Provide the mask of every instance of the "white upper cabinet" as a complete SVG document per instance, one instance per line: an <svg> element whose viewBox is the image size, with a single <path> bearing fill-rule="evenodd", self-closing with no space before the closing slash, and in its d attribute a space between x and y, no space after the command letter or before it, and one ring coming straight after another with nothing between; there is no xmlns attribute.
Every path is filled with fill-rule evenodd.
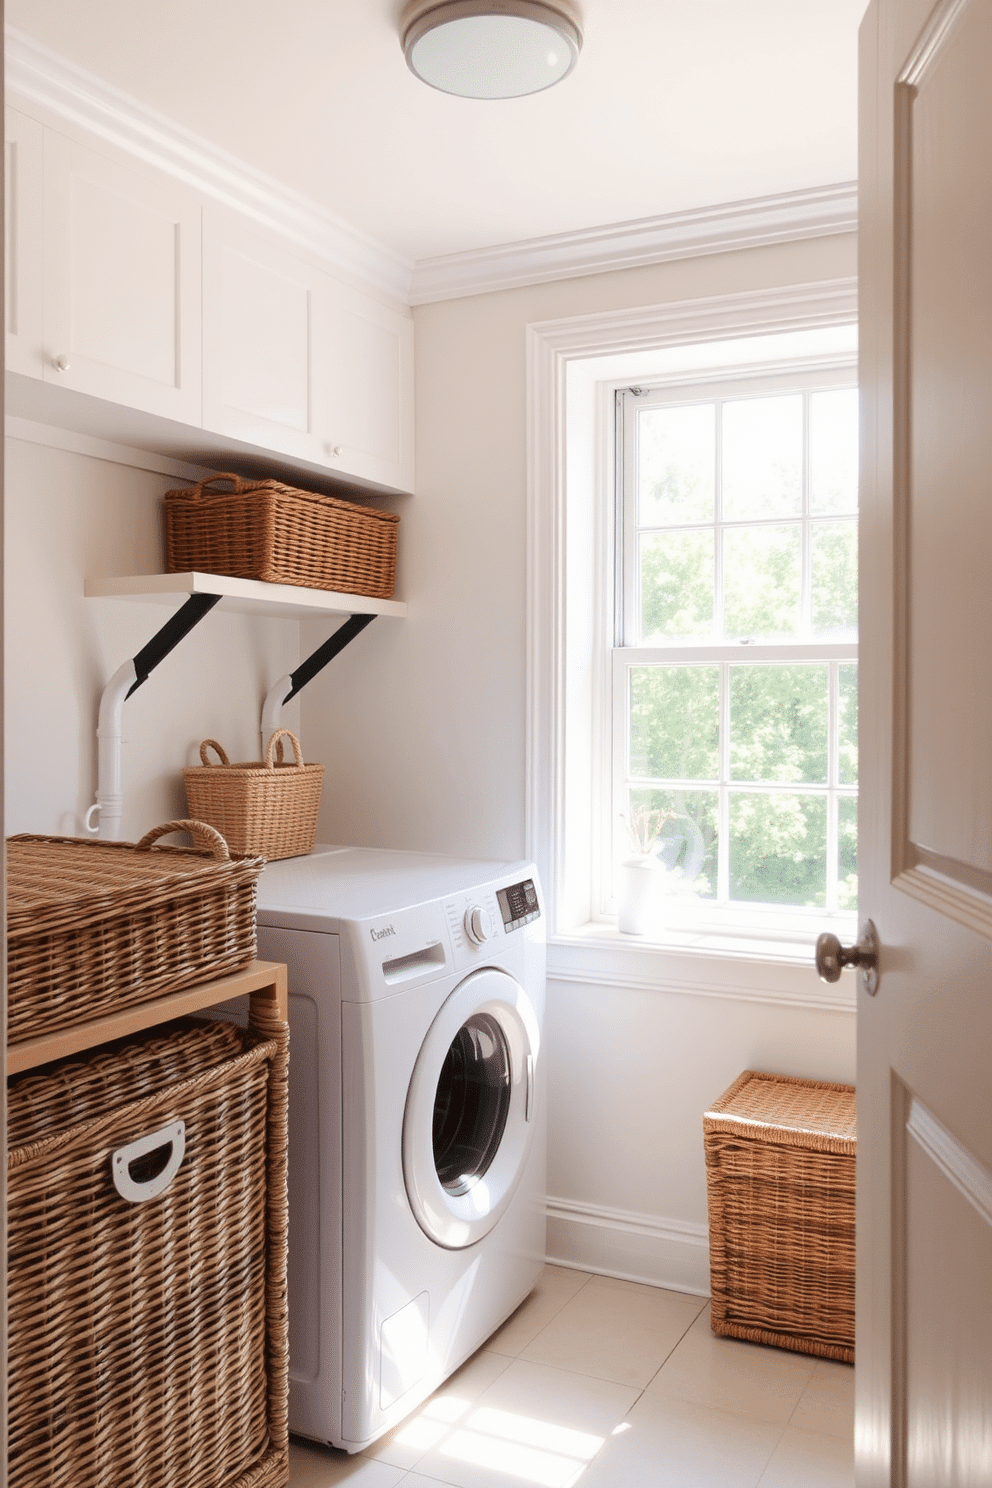
<svg viewBox="0 0 992 1488"><path fill-rule="evenodd" d="M412 316L396 311L375 298L339 282L331 280L327 300L327 330L321 339L326 360L326 401L322 414L331 464L355 477L411 492L414 487L414 353Z"/></svg>
<svg viewBox="0 0 992 1488"><path fill-rule="evenodd" d="M204 315L203 322L203 425L207 429L318 463L324 453L316 415L321 396L317 339L317 309L322 276L307 263L255 233L230 214L209 207L204 209L203 242Z"/></svg>
<svg viewBox="0 0 992 1488"><path fill-rule="evenodd" d="M5 294L6 366L14 371L40 378L43 370L43 284L42 261L43 221L42 170L43 126L32 119L9 108L5 112Z"/></svg>
<svg viewBox="0 0 992 1488"><path fill-rule="evenodd" d="M312 471L396 491L414 490L413 319L407 307L335 277L319 259L161 170L110 148L105 152L15 109L6 110L6 263L7 369L14 373L7 410L31 418L79 419L79 427L114 439L153 438L180 457L212 461L273 453L299 465L301 485ZM146 414L170 421L150 429ZM69 391L71 397L45 392L45 386ZM77 394L101 400L101 409ZM204 441L203 430L223 440Z"/></svg>
<svg viewBox="0 0 992 1488"><path fill-rule="evenodd" d="M45 236L44 379L111 401L199 426L201 419L200 360L200 266L201 208L195 195L167 177L143 167L121 164L47 128L44 155Z"/></svg>
<svg viewBox="0 0 992 1488"><path fill-rule="evenodd" d="M411 316L343 283L248 226L232 214L207 207L204 211L203 427L318 464L343 476L406 491L413 488L413 326Z"/></svg>

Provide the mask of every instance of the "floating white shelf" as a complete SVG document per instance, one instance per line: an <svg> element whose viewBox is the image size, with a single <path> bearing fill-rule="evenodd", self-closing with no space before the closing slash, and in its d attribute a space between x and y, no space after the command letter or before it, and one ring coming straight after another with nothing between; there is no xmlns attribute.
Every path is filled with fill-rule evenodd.
<svg viewBox="0 0 992 1488"><path fill-rule="evenodd" d="M329 615L366 615L406 617L407 605L403 602L295 586L265 583L228 576L190 572L184 573L85 579L84 591L87 597L114 598L144 602L161 602L176 608L193 594L222 595L217 609L247 613L267 613L276 618Z"/></svg>

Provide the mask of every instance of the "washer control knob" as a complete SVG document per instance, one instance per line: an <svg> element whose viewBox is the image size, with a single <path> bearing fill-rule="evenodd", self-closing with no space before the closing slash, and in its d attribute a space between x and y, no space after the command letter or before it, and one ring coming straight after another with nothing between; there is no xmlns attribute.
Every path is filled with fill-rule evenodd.
<svg viewBox="0 0 992 1488"><path fill-rule="evenodd" d="M490 914L483 906L473 905L466 910L464 917L464 928L470 940L478 945L484 944L492 935L492 922Z"/></svg>

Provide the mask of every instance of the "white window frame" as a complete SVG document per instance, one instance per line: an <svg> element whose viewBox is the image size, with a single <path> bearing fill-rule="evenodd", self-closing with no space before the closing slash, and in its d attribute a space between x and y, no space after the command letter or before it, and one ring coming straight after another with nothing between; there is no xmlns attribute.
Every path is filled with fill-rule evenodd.
<svg viewBox="0 0 992 1488"><path fill-rule="evenodd" d="M625 578L635 567L634 465L636 460L631 389L617 388L616 561L614 565L615 644L611 652L610 699L600 703L609 710L613 760L612 793L603 793L603 840L608 841L612 827L612 850L593 863L594 887L593 919L608 923L617 915L613 867L623 855L626 836L620 817L627 779L628 737L627 679L629 666L714 664L720 667L721 742L718 778L692 784L692 789L715 791L719 797L720 837L726 849L720 854L718 902L674 896L664 900L668 927L738 934L760 926L763 937L790 939L797 933L814 936L827 927L846 937L855 930L856 913L837 909L837 798L857 796L857 785L840 784L837 772L838 666L858 660L858 641L820 643L811 637L774 644L722 642L688 644L624 645L624 637L636 632L636 579ZM816 910L729 901L728 802L731 789L795 794L797 786L731 780L729 762L729 667L735 664L819 662L828 666L828 779L821 785L803 784L799 794L828 798L826 907ZM743 397L850 388L857 380L856 359L827 354L823 358L749 367L724 380L667 378L637 390L637 407L732 401ZM810 527L813 521L850 521L850 513L811 515L805 498L801 515L766 519L768 525L802 524L804 602L810 601ZM754 526L742 520L725 526ZM803 626L809 632L809 615L804 613ZM717 558L717 601L720 576Z"/></svg>
<svg viewBox="0 0 992 1488"><path fill-rule="evenodd" d="M857 298L855 279L838 280L535 324L527 327L528 401L528 681L526 848L541 870L548 910L549 943L579 977L616 976L621 951L636 983L650 958L663 953L670 973L677 966L694 988L706 971L690 965L693 953L754 963L764 991L769 993L782 964L781 1001L848 1008L853 998L844 981L829 989L812 977L808 993L799 994L789 966L809 962L811 937L807 930L772 934L753 917L751 927L718 942L704 935L677 947L634 946L598 915L596 865L604 861L602 790L612 767L612 711L598 703L610 695L614 628L611 605L614 552L615 422L611 416L617 388L633 381L681 376L698 382L702 368L719 377L750 363L759 348L767 367L810 332L818 344L816 361L849 365L856 334ZM740 971L743 987L752 972Z"/></svg>

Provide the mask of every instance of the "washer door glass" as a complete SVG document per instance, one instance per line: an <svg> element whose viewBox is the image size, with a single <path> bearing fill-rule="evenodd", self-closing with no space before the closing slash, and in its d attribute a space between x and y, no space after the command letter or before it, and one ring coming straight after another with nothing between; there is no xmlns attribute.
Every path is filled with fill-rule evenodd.
<svg viewBox="0 0 992 1488"><path fill-rule="evenodd" d="M511 1077L510 1054L507 1040L497 1019L488 1013L473 1014L459 1030L449 1048L443 1064L434 1101L433 1144L435 1167L442 1186L448 1194L463 1195L489 1169L503 1136L510 1104Z"/></svg>
<svg viewBox="0 0 992 1488"><path fill-rule="evenodd" d="M407 1096L403 1130L403 1170L410 1206L422 1229L436 1243L455 1250L470 1245L490 1231L508 1207L525 1168L536 1125L537 1076L540 1035L535 1011L519 983L505 972L487 968L473 973L453 990L434 1019L418 1055Z"/></svg>

